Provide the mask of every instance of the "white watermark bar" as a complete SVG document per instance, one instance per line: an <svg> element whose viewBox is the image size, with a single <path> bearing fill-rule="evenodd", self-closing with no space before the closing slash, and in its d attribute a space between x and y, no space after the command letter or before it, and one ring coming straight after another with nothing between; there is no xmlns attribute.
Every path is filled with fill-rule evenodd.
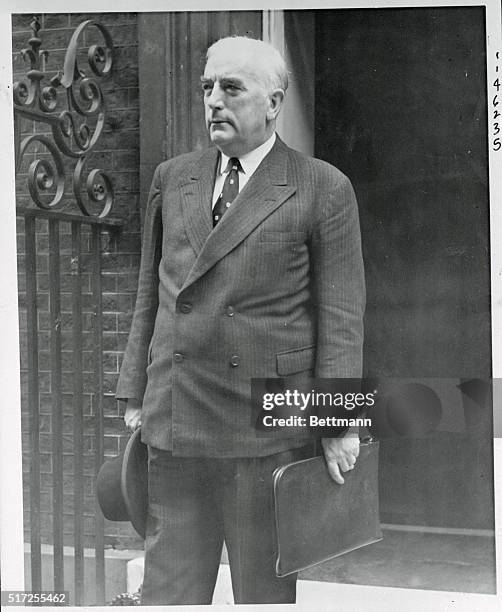
<svg viewBox="0 0 502 612"><path fill-rule="evenodd" d="M502 397L501 383L490 378L469 377L455 378L315 378L292 376L285 378L252 379L252 424L259 433L265 435L269 432L288 431L294 435L308 432L315 437L337 437L350 428L362 428L378 439L406 437L423 438L437 431L448 431L485 437L502 436L502 426L494 412L494 397Z"/></svg>
<svg viewBox="0 0 502 612"><path fill-rule="evenodd" d="M1 591L1 606L66 606L70 605L68 591Z"/></svg>

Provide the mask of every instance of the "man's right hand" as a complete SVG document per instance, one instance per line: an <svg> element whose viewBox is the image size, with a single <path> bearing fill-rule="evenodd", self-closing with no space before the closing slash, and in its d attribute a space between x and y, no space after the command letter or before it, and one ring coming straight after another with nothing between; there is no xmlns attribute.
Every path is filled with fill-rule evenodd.
<svg viewBox="0 0 502 612"><path fill-rule="evenodd" d="M127 400L127 404L124 416L124 421L126 426L129 431L134 432L137 428L141 426L141 411L142 407L141 402L132 398Z"/></svg>

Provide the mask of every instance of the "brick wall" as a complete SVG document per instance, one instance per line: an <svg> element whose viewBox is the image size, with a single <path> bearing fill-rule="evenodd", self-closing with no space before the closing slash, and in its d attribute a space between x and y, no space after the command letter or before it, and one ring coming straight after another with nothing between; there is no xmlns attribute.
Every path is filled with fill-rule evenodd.
<svg viewBox="0 0 502 612"><path fill-rule="evenodd" d="M113 73L102 86L107 108L107 120L103 134L88 162L88 170L97 167L107 171L114 183L115 203L111 216L122 219L123 225L118 233L104 234L102 242L104 411L104 448L106 456L112 457L124 448L127 438L120 410L114 398L114 392L130 325L137 285L140 245L139 184L139 139L137 45L137 19L134 13L88 14L54 14L40 15L42 47L50 52L44 67L49 77L62 68L66 49L75 27L88 18L95 19L107 27L112 37L115 51ZM47 222L39 220L37 224L37 293L39 337L40 418L42 540L50 544L52 536L52 404L50 390L49 311L49 244ZM61 224L61 316L63 379L63 414L64 516L65 544L72 545L74 528L73 493L73 474L74 456L72 391L70 233L69 224ZM92 394L92 367L93 329L89 233L83 232L82 278L83 318L84 431L85 545L92 545L94 530L94 425L95 399ZM23 453L25 478L25 521L27 542L29 538L29 474L33 465L29 436L26 357L27 351L24 220L18 217L18 254L19 312L21 347ZM13 15L13 68L15 81L26 74L28 67L18 52L29 45L31 15ZM107 521L105 527L106 546L125 547L141 547L141 542L128 523L112 523ZM26 185L28 165L38 151L35 146L32 155L27 155L16 176L17 204L29 205L30 200ZM20 137L48 129L23 119L18 126ZM83 52L91 44L102 40L93 29L86 30L81 42ZM65 195L61 208L75 211L74 197ZM71 195L70 180L66 185Z"/></svg>

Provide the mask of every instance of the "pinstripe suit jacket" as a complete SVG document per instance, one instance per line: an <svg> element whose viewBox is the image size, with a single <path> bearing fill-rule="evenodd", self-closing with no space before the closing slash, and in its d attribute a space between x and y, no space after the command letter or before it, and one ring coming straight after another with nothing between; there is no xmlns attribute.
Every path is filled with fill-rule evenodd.
<svg viewBox="0 0 502 612"><path fill-rule="evenodd" d="M214 148L177 157L161 164L155 172L145 218L138 293L132 326L119 378L116 397L142 399L142 441L183 456L263 456L304 444L306 438L278 432L275 436L258 437L251 424L250 378L285 377L292 388L308 374L320 377L359 377L361 372L365 290L357 205L350 181L333 166L294 151L278 140L217 226L212 228L211 201L219 151Z"/></svg>

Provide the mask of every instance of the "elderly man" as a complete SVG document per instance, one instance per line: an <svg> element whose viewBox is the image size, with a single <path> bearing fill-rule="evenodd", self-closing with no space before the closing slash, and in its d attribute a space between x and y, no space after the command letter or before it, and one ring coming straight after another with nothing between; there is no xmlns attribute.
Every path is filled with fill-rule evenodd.
<svg viewBox="0 0 502 612"><path fill-rule="evenodd" d="M349 180L334 167L289 149L274 132L287 87L287 72L283 59L274 48L261 41L236 37L222 39L209 48L202 83L206 123L213 147L163 162L155 172L145 219L140 277L133 323L117 390L118 399L127 399L125 422L132 431L141 424L142 438L149 450L149 495L143 604L211 604L223 543L227 546L235 603L294 603L297 577L276 578L274 568L276 549L273 517L272 474L276 467L310 455L312 446L308 432L278 431L264 437L253 429L251 417L251 378L286 378L290 389L310 377L360 377L363 329L364 285L357 206ZM343 437L323 440L325 457L333 479L343 484L342 473L353 468L359 451L358 435L350 432Z"/></svg>

